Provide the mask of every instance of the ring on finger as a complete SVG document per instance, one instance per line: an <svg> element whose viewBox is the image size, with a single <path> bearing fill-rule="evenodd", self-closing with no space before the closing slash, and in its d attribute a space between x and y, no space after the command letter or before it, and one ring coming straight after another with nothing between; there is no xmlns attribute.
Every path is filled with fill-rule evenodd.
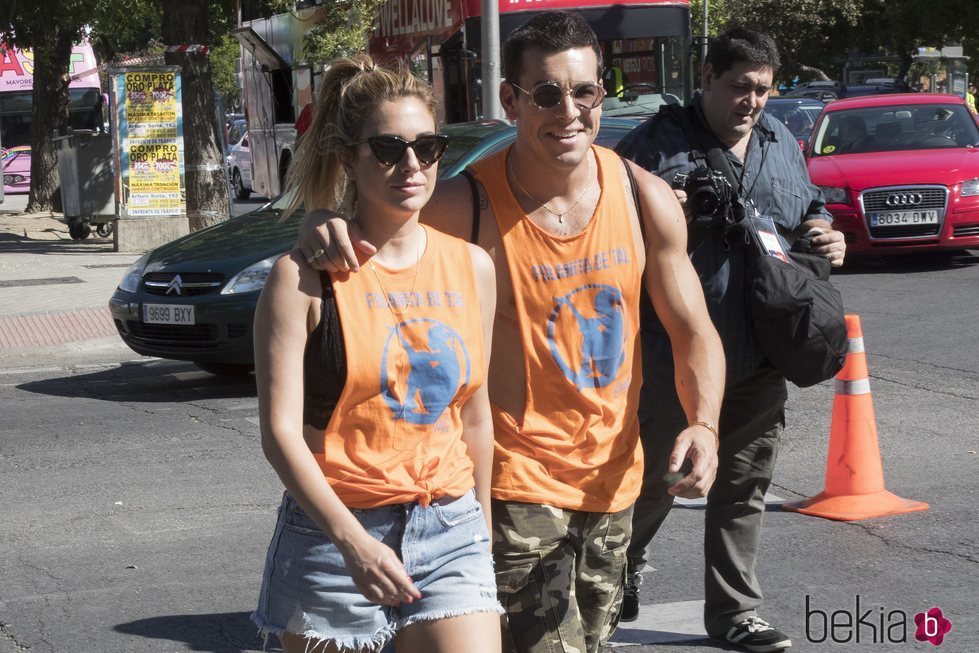
<svg viewBox="0 0 979 653"><path fill-rule="evenodd" d="M307 263L311 263L321 257L325 252L324 248L319 248L311 255L306 258Z"/></svg>

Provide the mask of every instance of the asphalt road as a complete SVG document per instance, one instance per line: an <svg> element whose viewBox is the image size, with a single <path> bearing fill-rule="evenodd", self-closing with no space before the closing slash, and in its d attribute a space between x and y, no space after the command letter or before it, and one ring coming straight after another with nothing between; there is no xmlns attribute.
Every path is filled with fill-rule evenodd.
<svg viewBox="0 0 979 653"><path fill-rule="evenodd" d="M262 565L281 488L260 450L254 382L215 378L185 363L139 357L111 339L79 347L39 350L0 372L0 652L242 652L262 649L248 617L255 604ZM759 571L767 597L762 615L788 632L801 652L932 650L932 644L915 642L914 614L938 606L953 625L939 651L974 652L979 646L976 501L979 437L975 406L979 389L978 307L979 255L947 260L919 257L854 268L835 277L849 310L862 318L887 489L903 497L930 502L927 512L846 523L778 511L776 500L812 496L822 490L834 391L830 383L803 390L792 388ZM654 571L646 574L641 621L620 627L618 642L663 641L626 648L640 653L723 650L697 638L701 577L702 510L692 506L675 508L654 545Z"/></svg>

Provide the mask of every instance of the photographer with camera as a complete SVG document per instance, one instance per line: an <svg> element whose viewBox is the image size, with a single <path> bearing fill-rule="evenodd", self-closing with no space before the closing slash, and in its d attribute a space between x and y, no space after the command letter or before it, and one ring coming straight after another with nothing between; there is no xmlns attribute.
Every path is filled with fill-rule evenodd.
<svg viewBox="0 0 979 653"><path fill-rule="evenodd" d="M688 218L688 251L703 285L710 315L721 336L727 360L727 379L719 426L719 462L717 479L708 496L705 520L705 627L709 637L755 652L780 651L791 647L791 639L756 615L763 596L755 572L766 493L771 480L784 418L786 378L763 357L746 310L748 252L742 244L746 233L737 228L746 215L768 220L788 244L803 240L809 252L826 258L833 266L842 265L845 249L842 234L832 229L821 192L811 182L799 146L785 125L763 113L779 62L778 48L769 36L743 28L731 28L711 42L703 70L703 90L684 107L667 108L628 135L617 148L619 153L672 184ZM644 384L640 403L641 435L647 460L642 492L634 508L633 539L628 551L629 571L622 621L638 616L638 587L646 560L646 549L673 504L666 464L676 436L688 423L675 393L670 339L648 303L642 321ZM779 247L772 254L785 258Z"/></svg>

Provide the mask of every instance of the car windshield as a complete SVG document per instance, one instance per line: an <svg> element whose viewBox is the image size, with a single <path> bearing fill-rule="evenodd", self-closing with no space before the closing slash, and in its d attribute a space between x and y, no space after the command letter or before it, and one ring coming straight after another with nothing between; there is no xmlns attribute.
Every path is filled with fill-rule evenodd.
<svg viewBox="0 0 979 653"><path fill-rule="evenodd" d="M770 100L765 109L765 113L783 123L794 135L807 134L811 131L819 114L823 108L823 104L805 104L790 102L774 102Z"/></svg>
<svg viewBox="0 0 979 653"><path fill-rule="evenodd" d="M924 104L871 107L827 112L815 137L811 157L878 152L969 147L979 143L979 128L965 106L956 104Z"/></svg>
<svg viewBox="0 0 979 653"><path fill-rule="evenodd" d="M449 145L445 153L439 162L440 170L447 169L462 158L469 151L478 144L484 136L501 129L503 123L487 121L486 123L476 125L459 123L440 126L440 132L449 135Z"/></svg>

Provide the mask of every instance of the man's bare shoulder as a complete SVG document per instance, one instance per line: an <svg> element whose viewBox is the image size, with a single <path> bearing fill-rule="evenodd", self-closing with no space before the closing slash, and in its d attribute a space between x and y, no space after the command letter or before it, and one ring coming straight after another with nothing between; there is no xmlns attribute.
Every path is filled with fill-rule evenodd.
<svg viewBox="0 0 979 653"><path fill-rule="evenodd" d="M425 223L442 232L465 240L469 239L471 230L473 210L473 198L469 183L461 174L452 178L439 181L430 200L423 210L422 219Z"/></svg>
<svg viewBox="0 0 979 653"><path fill-rule="evenodd" d="M645 188L657 194L666 192L672 194L672 189L663 179L653 174L629 159L623 159L624 163L629 166L640 188Z"/></svg>

